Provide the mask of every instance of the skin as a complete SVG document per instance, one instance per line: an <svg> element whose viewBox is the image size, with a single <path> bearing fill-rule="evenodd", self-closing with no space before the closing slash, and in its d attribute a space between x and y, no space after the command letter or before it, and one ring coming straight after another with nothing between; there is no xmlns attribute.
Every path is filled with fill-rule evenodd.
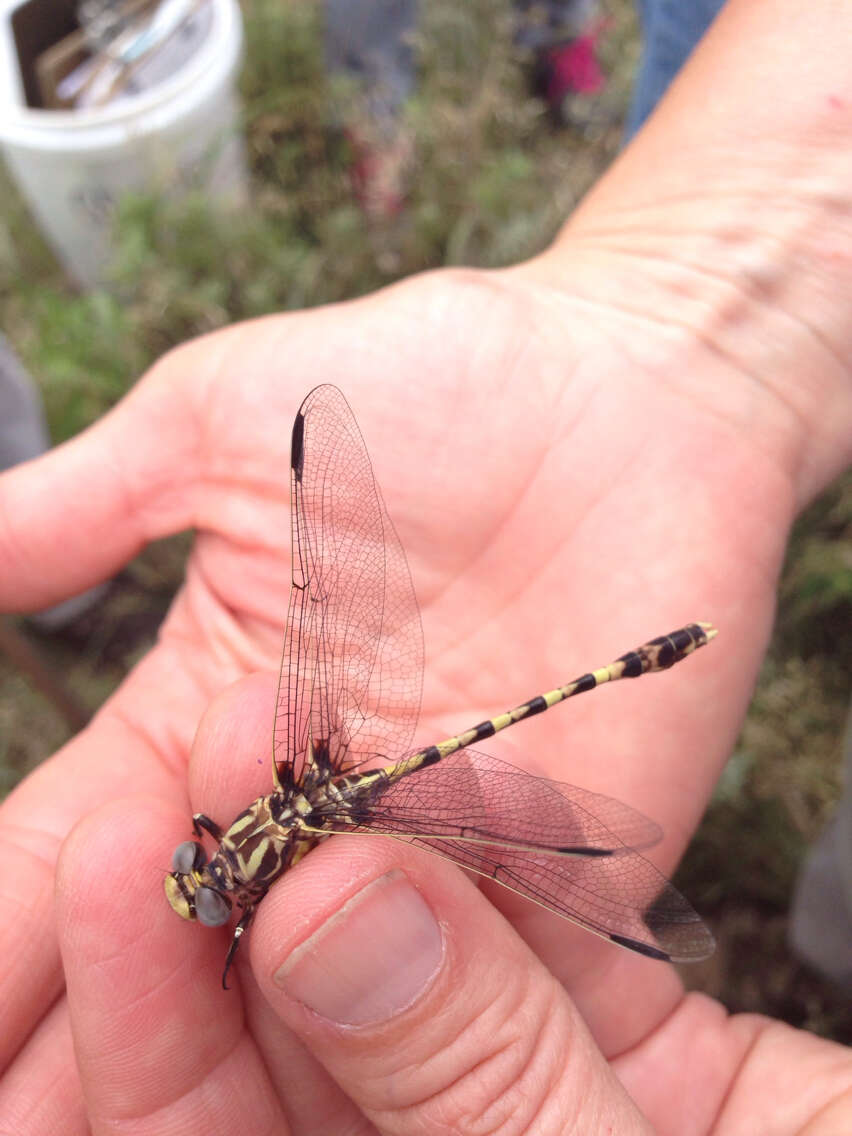
<svg viewBox="0 0 852 1136"><path fill-rule="evenodd" d="M162 896L162 874L199 808L224 824L269 784L269 737L287 581L289 518L286 470L290 423L304 393L321 381L341 382L363 430L418 588L428 651L420 741L433 741L692 618L713 619L720 639L668 674L601 691L494 738L488 750L537 772L614 795L660 820L667 836L654 859L668 871L681 853L733 742L771 629L776 578L794 514L849 463L852 426L849 223L852 176L852 80L846 56L852 21L847 4L731 3L649 125L539 259L500 273L444 272L417 278L355 303L241 325L189 344L163 358L114 411L74 442L0 478L0 607L31 611L108 577L149 540L191 526L198 532L184 583L156 645L87 728L11 794L0 817L5 902L0 907L0 1133L37 1133L551 1133L804 1134L815 1136L852 1129L852 1056L843 1048L756 1016L731 1016L705 996L685 995L674 970L615 949L499 889L480 889L452 866L392 840L337 838L314 852L270 891L242 950L230 995L218 988L228 933L179 923ZM344 980L316 984L310 967L350 958L382 976L383 1003L355 1003Z"/></svg>

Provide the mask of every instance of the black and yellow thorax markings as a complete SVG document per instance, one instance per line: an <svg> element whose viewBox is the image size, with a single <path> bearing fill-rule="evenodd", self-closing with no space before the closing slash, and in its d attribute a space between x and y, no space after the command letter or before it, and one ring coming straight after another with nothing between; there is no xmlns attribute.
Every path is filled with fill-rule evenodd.
<svg viewBox="0 0 852 1136"><path fill-rule="evenodd" d="M202 882L236 892L264 893L272 883L301 859L318 843L332 833L324 831L324 817L332 812L338 822L351 812L353 827L361 822L363 811L380 786L398 779L424 764L423 760L411 760L367 773L313 781L308 792L280 790L258 799L238 816L221 838L219 848L205 870L211 879ZM323 743L309 744L306 770L316 771L312 756Z"/></svg>

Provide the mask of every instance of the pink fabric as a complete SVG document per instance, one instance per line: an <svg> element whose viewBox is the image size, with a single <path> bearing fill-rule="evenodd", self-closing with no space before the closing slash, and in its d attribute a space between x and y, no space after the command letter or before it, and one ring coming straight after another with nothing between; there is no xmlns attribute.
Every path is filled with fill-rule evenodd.
<svg viewBox="0 0 852 1136"><path fill-rule="evenodd" d="M605 78L597 61L596 46L600 28L580 37L567 44L551 49L548 54L550 67L547 93L549 101L558 102L568 94L574 92L589 94L598 93L605 86Z"/></svg>

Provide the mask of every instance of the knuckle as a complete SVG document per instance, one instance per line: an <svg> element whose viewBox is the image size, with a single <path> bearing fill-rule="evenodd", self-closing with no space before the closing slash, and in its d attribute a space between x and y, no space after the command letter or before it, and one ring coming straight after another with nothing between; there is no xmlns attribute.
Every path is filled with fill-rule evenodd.
<svg viewBox="0 0 852 1136"><path fill-rule="evenodd" d="M468 1022L427 1061L409 1070L409 1102L373 1117L381 1131L391 1133L468 1136L517 1136L523 1133L562 1134L571 1130L570 1118L565 1115L565 1102L557 1103L558 1089L567 1063L572 1031L567 1004L554 985L545 984L538 994L503 992Z"/></svg>

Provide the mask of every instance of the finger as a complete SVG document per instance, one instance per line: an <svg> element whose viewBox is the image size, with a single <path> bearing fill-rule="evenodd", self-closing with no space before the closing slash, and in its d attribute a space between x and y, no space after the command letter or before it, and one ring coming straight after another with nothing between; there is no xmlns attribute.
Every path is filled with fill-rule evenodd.
<svg viewBox="0 0 852 1136"><path fill-rule="evenodd" d="M304 381L292 376L289 383L269 383L267 358L279 345L279 324L300 328L310 340L314 320L293 316L228 328L187 344L164 356L114 409L77 438L0 476L0 611L38 608L110 576L148 541L191 527L220 532L255 549L270 542L279 549L284 525L286 451L293 412ZM244 372L248 355L256 361L247 378L235 386L233 376ZM269 522L276 506L281 508L282 525ZM262 404L264 415L253 413Z"/></svg>
<svg viewBox="0 0 852 1136"><path fill-rule="evenodd" d="M227 688L209 705L196 734L190 766L190 793L194 808L207 814L224 828L251 800L272 790L271 740L277 682L271 674L251 675ZM282 1027L238 954L236 965L246 999L247 1016L294 1133L310 1132L312 1136L337 1136L342 1132L357 1134L370 1132L359 1111L297 1037ZM224 965L224 949L219 964Z"/></svg>
<svg viewBox="0 0 852 1136"><path fill-rule="evenodd" d="M133 492L133 460L138 458L138 444L144 437L144 430L137 435L137 445L129 448L124 437L128 422L126 407L121 406L79 437L33 461L14 467L0 478L0 610L26 611L47 606L109 577L141 548L146 540L139 496Z"/></svg>
<svg viewBox="0 0 852 1136"><path fill-rule="evenodd" d="M277 680L272 674L251 674L225 688L206 708L193 740L189 768L189 794L193 810L204 812L224 828L255 798L272 792L274 787L272 746Z"/></svg>
<svg viewBox="0 0 852 1136"><path fill-rule="evenodd" d="M60 843L78 818L118 794L133 792L142 783L152 793L173 797L180 791L178 779L154 751L151 745L118 716L103 711L93 723L26 779L0 806L0 855L3 865L3 902L0 906L0 949L4 962L0 975L0 1071L4 1069L61 992L63 983L54 919L54 871Z"/></svg>
<svg viewBox="0 0 852 1136"><path fill-rule="evenodd" d="M0 476L0 609L11 611L37 609L109 577L151 539L189 527L192 518L193 492L198 476L198 440L200 423L181 371L185 363L172 357L162 361L124 400L83 434L37 459L15 467Z"/></svg>
<svg viewBox="0 0 852 1136"><path fill-rule="evenodd" d="M39 1025L0 1082L0 1130L20 1136L43 1136L48 1133L58 1136L87 1136L90 1131L77 1070L66 1001L63 997L56 1002L48 1015Z"/></svg>
<svg viewBox="0 0 852 1136"><path fill-rule="evenodd" d="M278 1092L279 1099L293 1133L314 1136L373 1136L376 1130L299 1038L285 1026L260 991L248 964L239 966L239 982L246 1004L246 1015L251 1033L264 1057L265 1066Z"/></svg>
<svg viewBox="0 0 852 1136"><path fill-rule="evenodd" d="M593 936L582 928L553 916L536 905L494 884L483 891L567 990L604 1055L612 1057L633 1047L673 1011L683 998L684 988L678 971L671 964L649 959Z"/></svg>
<svg viewBox="0 0 852 1136"><path fill-rule="evenodd" d="M259 1054L244 1026L242 1001L236 991L228 998L221 989L222 937L178 921L162 895L166 850L180 842L186 820L160 801L138 797L114 802L83 820L64 843L57 871L57 922L80 1078L95 1133L126 1132L129 1125L140 1136L165 1132L287 1131L278 1099Z"/></svg>
<svg viewBox="0 0 852 1136"><path fill-rule="evenodd" d="M320 847L272 889L259 912L250 947L254 973L260 987L285 1024L301 1036L341 1086L381 1132L504 1130L517 1132L561 1130L570 1122L576 1131L610 1130L624 1134L650 1131L605 1062L564 990L481 894L460 872L440 860L390 841L343 836Z"/></svg>
<svg viewBox="0 0 852 1136"><path fill-rule="evenodd" d="M62 991L62 980L53 922L53 866L59 840L27 825L16 825L6 820L12 809L5 806L0 812L0 855L3 865L3 901L0 905L0 949L3 965L0 975L0 1073L3 1072Z"/></svg>

